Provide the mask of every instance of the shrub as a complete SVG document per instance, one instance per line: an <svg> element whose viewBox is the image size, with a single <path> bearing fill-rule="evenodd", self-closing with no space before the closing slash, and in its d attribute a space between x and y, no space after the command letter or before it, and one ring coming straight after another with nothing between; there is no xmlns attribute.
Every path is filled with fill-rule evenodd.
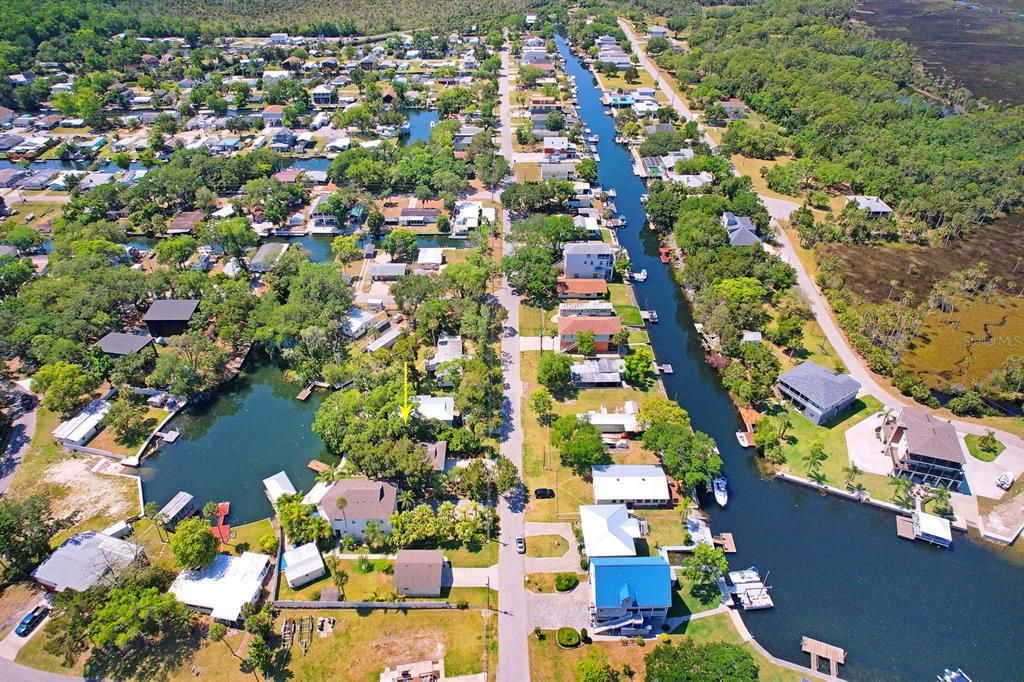
<svg viewBox="0 0 1024 682"><path fill-rule="evenodd" d="M267 554L276 554L278 547L278 536L272 532L265 534L259 538L258 543L261 550Z"/></svg>
<svg viewBox="0 0 1024 682"><path fill-rule="evenodd" d="M558 592L566 592L572 590L578 585L579 581L578 577L574 574L570 573L561 573L555 576L555 587Z"/></svg>
<svg viewBox="0 0 1024 682"><path fill-rule="evenodd" d="M355 566L356 571L362 574L367 574L373 572L374 566L372 562L365 556L360 556L357 560Z"/></svg>
<svg viewBox="0 0 1024 682"><path fill-rule="evenodd" d="M459 599L456 604L458 609L467 609L469 605L468 606L468 601L464 599Z"/></svg>
<svg viewBox="0 0 1024 682"><path fill-rule="evenodd" d="M373 570L380 573L389 574L393 573L393 566L392 562L386 559L378 559L373 561Z"/></svg>
<svg viewBox="0 0 1024 682"><path fill-rule="evenodd" d="M580 646L580 639L579 634L575 629L567 627L557 629L556 638L558 645L564 648L574 648Z"/></svg>
<svg viewBox="0 0 1024 682"><path fill-rule="evenodd" d="M310 598L310 600L315 602L320 600L321 595L321 591L319 590L315 590L311 593Z"/></svg>

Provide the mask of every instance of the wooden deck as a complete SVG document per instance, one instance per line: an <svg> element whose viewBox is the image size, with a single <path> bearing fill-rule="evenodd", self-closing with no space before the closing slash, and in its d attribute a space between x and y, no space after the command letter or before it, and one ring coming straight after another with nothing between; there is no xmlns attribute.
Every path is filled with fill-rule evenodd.
<svg viewBox="0 0 1024 682"><path fill-rule="evenodd" d="M846 654L845 650L833 645L810 638L806 636L802 638L801 647L803 652L809 654L811 659L811 668L817 672L819 669L819 659L824 659L828 661L830 670L829 673L832 677L838 677L839 671L839 665L844 664Z"/></svg>
<svg viewBox="0 0 1024 682"><path fill-rule="evenodd" d="M322 473L330 470L331 466L317 459L314 459L309 461L307 465L308 468L318 473Z"/></svg>
<svg viewBox="0 0 1024 682"><path fill-rule="evenodd" d="M737 551L735 541L732 533L723 533L714 537L714 544L722 547L725 553L734 553Z"/></svg>
<svg viewBox="0 0 1024 682"><path fill-rule="evenodd" d="M907 516L897 515L896 518L896 529L898 537L912 541L916 540L916 534L912 518Z"/></svg>

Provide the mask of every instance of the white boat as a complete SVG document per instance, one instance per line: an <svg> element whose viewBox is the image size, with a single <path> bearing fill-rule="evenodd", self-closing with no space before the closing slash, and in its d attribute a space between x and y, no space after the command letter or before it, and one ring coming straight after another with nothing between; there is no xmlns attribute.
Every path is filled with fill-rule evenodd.
<svg viewBox="0 0 1024 682"><path fill-rule="evenodd" d="M640 199L641 203L645 203L649 200L649 195L645 193L641 195Z"/></svg>
<svg viewBox="0 0 1024 682"><path fill-rule="evenodd" d="M648 274L645 268L638 273L633 273L632 276L635 281L639 282L643 282L648 278Z"/></svg>
<svg viewBox="0 0 1024 682"><path fill-rule="evenodd" d="M599 140L599 136L595 134L588 136L587 140L592 143L597 143Z"/></svg>
<svg viewBox="0 0 1024 682"><path fill-rule="evenodd" d="M617 196L617 191L613 188L609 188L605 193L607 197L612 198L618 197Z"/></svg>
<svg viewBox="0 0 1024 682"><path fill-rule="evenodd" d="M997 480L997 486L1004 490L1009 490L1013 486L1014 480L1014 473L1011 471L1006 471L1001 474Z"/></svg>
<svg viewBox="0 0 1024 682"><path fill-rule="evenodd" d="M713 479L712 484L715 500L720 507L726 507L728 503L727 479L724 476Z"/></svg>

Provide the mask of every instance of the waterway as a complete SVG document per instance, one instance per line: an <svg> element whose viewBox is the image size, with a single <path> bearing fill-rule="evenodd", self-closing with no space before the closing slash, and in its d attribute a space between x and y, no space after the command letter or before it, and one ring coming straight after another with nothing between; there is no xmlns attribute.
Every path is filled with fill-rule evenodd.
<svg viewBox="0 0 1024 682"><path fill-rule="evenodd" d="M262 487L262 479L284 470L298 490L309 491L316 476L306 465L314 457L332 461L322 442L311 430L315 413L325 394L316 391L305 402L294 399L301 387L284 381L281 370L271 363L253 358L246 366L245 371L212 401L188 409L172 421L171 426L182 434L176 443L163 445L158 453L145 459L140 470L145 500L163 505L180 490L191 493L200 506L208 501L231 501L231 509L228 524L239 525L270 516L272 509Z"/></svg>
<svg viewBox="0 0 1024 682"><path fill-rule="evenodd" d="M739 551L729 558L734 570L754 565L768 574L776 607L771 610L744 614L744 620L754 637L774 655L807 666L809 658L799 650L803 634L843 647L849 652L841 676L853 680L931 680L946 667L961 667L978 681L1020 680L1021 672L1020 644L1024 629L1024 572L998 548L971 541L959 533L948 551L896 538L893 514L763 477L751 452L740 448L733 434L741 427L736 411L715 372L705 364L688 305L659 256L656 235L644 227L645 218L640 198L646 188L632 172L632 161L627 149L614 143L614 123L600 102L600 93L589 71L570 53L562 37L555 38L569 74L577 79L580 116L599 137L599 182L617 191L616 205L629 224L617 234L636 270L647 269L649 279L635 286L640 307L656 310L660 321L648 329L659 362L672 364L675 373L663 376L666 392L690 413L694 426L714 437L721 450L731 490L728 509L710 509L714 531L734 533Z"/></svg>

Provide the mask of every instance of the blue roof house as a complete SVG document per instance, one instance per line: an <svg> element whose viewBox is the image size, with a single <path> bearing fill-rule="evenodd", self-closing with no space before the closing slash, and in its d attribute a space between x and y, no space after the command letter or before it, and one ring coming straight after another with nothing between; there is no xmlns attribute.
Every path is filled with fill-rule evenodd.
<svg viewBox="0 0 1024 682"><path fill-rule="evenodd" d="M669 563L660 557L625 557L592 558L590 565L590 578L593 604L591 608L593 633L628 637L653 635L659 633L672 603L672 587L673 577Z"/></svg>

